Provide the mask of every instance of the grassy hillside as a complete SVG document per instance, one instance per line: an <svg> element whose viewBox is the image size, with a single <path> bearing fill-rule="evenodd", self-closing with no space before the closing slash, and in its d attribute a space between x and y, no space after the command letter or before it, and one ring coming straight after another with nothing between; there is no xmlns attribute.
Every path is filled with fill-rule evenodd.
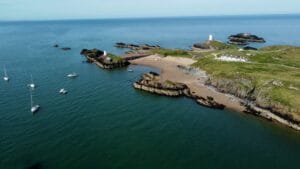
<svg viewBox="0 0 300 169"><path fill-rule="evenodd" d="M273 46L264 48L257 51L240 51L237 49L229 49L217 50L213 52L203 53L204 57L199 59L197 63L193 65L202 69L212 76L212 81L217 85L233 85L234 91L230 92L251 92L251 90L256 90L252 95L257 98L257 103L266 108L272 108L276 111L279 111L285 113L292 113L297 116L300 115L300 47L286 46ZM240 62L228 62L215 60L215 58L222 55L231 55L243 57L248 59L248 62L244 63ZM227 81L231 79L231 84ZM226 83L222 84L224 80Z"/></svg>

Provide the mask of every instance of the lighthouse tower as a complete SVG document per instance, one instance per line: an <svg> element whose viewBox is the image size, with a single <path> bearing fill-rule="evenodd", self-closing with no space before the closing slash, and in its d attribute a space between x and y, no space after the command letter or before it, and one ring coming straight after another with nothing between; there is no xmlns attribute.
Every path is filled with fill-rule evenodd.
<svg viewBox="0 0 300 169"><path fill-rule="evenodd" d="M213 35L209 35L208 41L213 41L214 40Z"/></svg>

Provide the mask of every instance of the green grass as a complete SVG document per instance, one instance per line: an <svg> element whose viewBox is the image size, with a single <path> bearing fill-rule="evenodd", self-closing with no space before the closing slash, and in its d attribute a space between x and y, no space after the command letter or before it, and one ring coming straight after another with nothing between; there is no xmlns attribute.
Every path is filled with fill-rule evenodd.
<svg viewBox="0 0 300 169"><path fill-rule="evenodd" d="M192 57L192 55L187 51L179 49L156 49L152 50L153 55L154 54L158 54L166 57L167 56L183 57Z"/></svg>
<svg viewBox="0 0 300 169"><path fill-rule="evenodd" d="M113 62L119 62L123 61L123 58L119 56L109 53L108 53L107 57L110 57L111 58Z"/></svg>
<svg viewBox="0 0 300 169"><path fill-rule="evenodd" d="M219 50L230 49L237 49L237 46L235 45L233 45L217 41L210 41L209 44L211 46L215 49Z"/></svg>
<svg viewBox="0 0 300 169"><path fill-rule="evenodd" d="M273 46L261 49L257 51L239 51L235 49L228 49L206 53L204 57L198 60L193 66L198 67L204 70L214 78L233 79L241 78L251 80L252 85L258 89L266 91L266 96L271 99L272 104L279 104L293 113L297 113L300 114L300 90L294 90L289 88L292 86L300 89L300 47L284 46ZM249 63L224 62L215 60L215 55L221 55L226 54L238 55L249 59ZM277 80L282 82L283 86L275 86L268 83L273 80ZM239 86L243 84L235 84ZM240 86L241 88L246 86Z"/></svg>

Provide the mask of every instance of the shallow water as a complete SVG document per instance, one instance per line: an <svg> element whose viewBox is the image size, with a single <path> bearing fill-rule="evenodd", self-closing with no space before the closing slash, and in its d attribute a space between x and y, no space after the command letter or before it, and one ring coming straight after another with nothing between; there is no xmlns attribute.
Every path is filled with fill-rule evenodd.
<svg viewBox="0 0 300 169"><path fill-rule="evenodd" d="M142 74L153 69L139 66L133 66L133 74L123 69L111 71L102 70L93 65L82 63L85 59L79 55L81 48L100 48L115 53L124 52L113 47L114 43L120 41L135 43L159 44L164 47L189 48L193 43L207 39L208 34L214 34L219 40L225 40L228 35L241 32L251 32L266 38L267 43L253 45L258 47L267 45L280 44L300 45L300 16L257 16L253 17L212 17L157 19L114 20L58 21L36 22L0 22L0 66L5 65L11 80L8 84L0 80L0 169L21 169L39 162L46 169L116 168L194 168L298 168L298 160L300 153L300 134L290 129L247 115L227 110L222 111L209 109L199 106L192 100L185 98L166 98L134 90L131 83ZM43 107L35 116L30 113L30 101L29 92L26 86L30 81L30 73L38 86L34 93L34 101ZM63 51L52 47L55 43L73 48L71 51ZM81 75L76 79L68 79L66 75L74 71ZM59 88L69 89L69 94L65 96L58 95Z"/></svg>

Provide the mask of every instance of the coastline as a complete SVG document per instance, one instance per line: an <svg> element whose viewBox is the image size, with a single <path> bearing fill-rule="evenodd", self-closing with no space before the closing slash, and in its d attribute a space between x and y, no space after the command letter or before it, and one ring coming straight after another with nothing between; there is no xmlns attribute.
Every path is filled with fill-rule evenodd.
<svg viewBox="0 0 300 169"><path fill-rule="evenodd" d="M178 68L178 65L185 67L187 67L196 62L196 61L190 58L174 57L169 56L165 57L162 57L158 55L151 55L147 57L136 59L129 62L134 65L139 65L151 67L159 69L161 74L160 79L162 82L168 80L185 84L189 87L190 90L193 95L205 98L209 96L214 98L216 102L217 102L226 106L226 108L231 110L244 113L246 112L253 115L261 117L267 120L282 124L285 126L292 128L300 132L300 126L292 123L285 119L271 112L271 111L260 108L252 104L245 105L246 101L239 98L235 96L229 94L218 92L216 88L209 86L205 85L206 77L204 74L201 76L196 76L188 72L186 72ZM249 108L254 112L249 112L247 108Z"/></svg>

